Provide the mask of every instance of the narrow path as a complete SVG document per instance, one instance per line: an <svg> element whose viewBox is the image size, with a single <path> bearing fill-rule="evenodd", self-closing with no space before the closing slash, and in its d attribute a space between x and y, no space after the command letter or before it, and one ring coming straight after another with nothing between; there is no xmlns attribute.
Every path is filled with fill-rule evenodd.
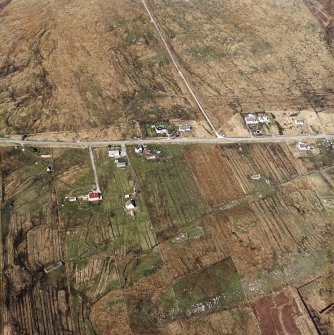
<svg viewBox="0 0 334 335"><path fill-rule="evenodd" d="M97 192L101 192L100 189L98 178L95 162L92 149L91 145L89 145L89 150L91 162L94 175L95 182L96 188L96 190Z"/></svg>
<svg viewBox="0 0 334 335"><path fill-rule="evenodd" d="M199 109L205 118L208 124L214 133L217 138L221 138L222 137L217 131L199 100L197 96L191 87L188 81L184 75L183 74L175 58L172 53L170 48L163 34L159 28L145 0L141 0L150 18L150 22L152 22L159 35L172 62L179 75L186 86L189 92L195 101Z"/></svg>

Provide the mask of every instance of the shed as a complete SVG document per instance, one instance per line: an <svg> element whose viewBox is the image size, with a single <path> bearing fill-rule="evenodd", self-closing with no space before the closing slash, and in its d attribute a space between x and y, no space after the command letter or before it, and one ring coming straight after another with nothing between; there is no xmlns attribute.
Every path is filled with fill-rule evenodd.
<svg viewBox="0 0 334 335"><path fill-rule="evenodd" d="M186 124L184 125L179 125L178 129L182 132L191 131L192 129L191 125Z"/></svg>
<svg viewBox="0 0 334 335"><path fill-rule="evenodd" d="M267 114L259 114L258 117L258 121L261 123L269 123L269 118Z"/></svg>
<svg viewBox="0 0 334 335"><path fill-rule="evenodd" d="M127 163L125 162L117 162L116 164L117 168L126 168L127 167Z"/></svg>

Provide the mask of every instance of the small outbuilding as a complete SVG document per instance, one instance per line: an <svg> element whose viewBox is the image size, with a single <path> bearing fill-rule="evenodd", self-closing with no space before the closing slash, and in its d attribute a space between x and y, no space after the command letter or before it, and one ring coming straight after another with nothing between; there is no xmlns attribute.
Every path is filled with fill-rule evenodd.
<svg viewBox="0 0 334 335"><path fill-rule="evenodd" d="M269 116L266 114L259 114L258 117L258 121L261 123L267 123L271 122L269 120Z"/></svg>
<svg viewBox="0 0 334 335"><path fill-rule="evenodd" d="M116 167L119 168L126 168L127 167L127 163L125 162L121 162L117 161L116 163Z"/></svg>
<svg viewBox="0 0 334 335"><path fill-rule="evenodd" d="M187 124L183 125L179 125L178 129L179 129L180 132L184 132L191 131L192 129L191 125Z"/></svg>

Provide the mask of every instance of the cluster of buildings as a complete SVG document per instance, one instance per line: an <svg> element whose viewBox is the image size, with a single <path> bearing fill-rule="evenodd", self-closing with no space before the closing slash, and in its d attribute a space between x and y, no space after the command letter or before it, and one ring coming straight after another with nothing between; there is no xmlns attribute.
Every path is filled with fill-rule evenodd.
<svg viewBox="0 0 334 335"><path fill-rule="evenodd" d="M270 123L270 119L268 114L264 113L249 113L247 114L243 114L243 117L246 125L251 132L256 135L262 135L262 125L267 125Z"/></svg>
<svg viewBox="0 0 334 335"><path fill-rule="evenodd" d="M249 113L245 115L244 118L246 125L251 125L266 124L270 123L269 115L265 113Z"/></svg>
<svg viewBox="0 0 334 335"><path fill-rule="evenodd" d="M93 191L89 191L88 194L84 195L74 196L68 196L64 199L70 202L83 201L94 202L101 201L103 198L103 196L100 190L91 190Z"/></svg>
<svg viewBox="0 0 334 335"><path fill-rule="evenodd" d="M158 135L165 135L170 136L171 134L168 130L166 125L160 124L158 125L152 125L151 127L155 132ZM180 132L188 132L192 131L192 126L188 124L182 124L177 127L177 130Z"/></svg>
<svg viewBox="0 0 334 335"><path fill-rule="evenodd" d="M149 150L146 145L138 144L134 147L135 154L136 153L142 155L147 159L145 160L159 160L161 157L161 151L156 151L158 150L152 151L154 150Z"/></svg>
<svg viewBox="0 0 334 335"><path fill-rule="evenodd" d="M117 168L126 168L128 165L126 157L127 157L126 146L118 147L109 146L108 149L108 157L111 158L115 159L115 163Z"/></svg>

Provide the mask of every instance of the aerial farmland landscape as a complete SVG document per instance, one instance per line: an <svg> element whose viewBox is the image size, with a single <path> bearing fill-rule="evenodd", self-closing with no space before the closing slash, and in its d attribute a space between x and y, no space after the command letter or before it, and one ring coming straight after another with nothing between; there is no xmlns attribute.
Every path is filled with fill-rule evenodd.
<svg viewBox="0 0 334 335"><path fill-rule="evenodd" d="M108 0L104 1L62 0L0 0L0 268L0 335L334 335L334 3L329 0Z"/></svg>

